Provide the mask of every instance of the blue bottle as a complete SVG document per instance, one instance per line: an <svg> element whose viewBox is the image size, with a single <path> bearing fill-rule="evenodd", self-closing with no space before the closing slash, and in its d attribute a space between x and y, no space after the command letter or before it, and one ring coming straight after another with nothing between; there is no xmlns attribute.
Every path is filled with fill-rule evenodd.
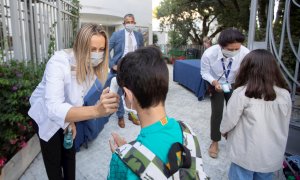
<svg viewBox="0 0 300 180"><path fill-rule="evenodd" d="M64 141L63 145L65 149L70 149L73 145L73 144L72 129L69 125L67 131L64 136Z"/></svg>

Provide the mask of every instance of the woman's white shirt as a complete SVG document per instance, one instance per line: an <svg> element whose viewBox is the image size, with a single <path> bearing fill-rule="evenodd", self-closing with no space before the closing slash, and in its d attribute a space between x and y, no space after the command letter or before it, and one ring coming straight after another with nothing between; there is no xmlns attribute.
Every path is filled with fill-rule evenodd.
<svg viewBox="0 0 300 180"><path fill-rule="evenodd" d="M31 118L38 124L39 128L39 137L45 141L48 141L60 128L64 129L69 125L65 121L66 116L71 107L79 107L83 105L83 99L85 95L95 80L95 76L91 79L90 83L87 82L82 84L78 84L76 77L76 72L72 70L76 63L73 53L62 50L55 53L48 62L42 80L32 94L29 101L30 101L31 107L28 113Z"/></svg>
<svg viewBox="0 0 300 180"><path fill-rule="evenodd" d="M230 160L240 166L249 170L257 172L273 172L279 169L282 165L288 135L289 125L291 114L291 98L289 93L287 90L273 86L276 93L276 99L273 101L265 101L261 99L249 98L245 96L246 87L240 87L235 90L234 91L227 105L220 129L221 133L225 133L228 132L227 140L227 144Z"/></svg>

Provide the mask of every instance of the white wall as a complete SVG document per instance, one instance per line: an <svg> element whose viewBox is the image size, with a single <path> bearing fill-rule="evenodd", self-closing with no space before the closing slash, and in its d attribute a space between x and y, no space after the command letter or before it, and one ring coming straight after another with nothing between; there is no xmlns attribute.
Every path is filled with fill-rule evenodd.
<svg viewBox="0 0 300 180"><path fill-rule="evenodd" d="M153 31L153 34L156 34L158 38L158 40L157 44L159 45L163 45L168 44L168 32L162 31Z"/></svg>
<svg viewBox="0 0 300 180"><path fill-rule="evenodd" d="M114 26L118 29L123 28L122 24L124 15L130 13L134 14L137 24L135 25L149 28L149 39L148 37L149 44L152 44L152 1L150 0L93 0L80 0L81 9L80 12L80 23L86 23L90 22L97 23L101 24L105 26Z"/></svg>

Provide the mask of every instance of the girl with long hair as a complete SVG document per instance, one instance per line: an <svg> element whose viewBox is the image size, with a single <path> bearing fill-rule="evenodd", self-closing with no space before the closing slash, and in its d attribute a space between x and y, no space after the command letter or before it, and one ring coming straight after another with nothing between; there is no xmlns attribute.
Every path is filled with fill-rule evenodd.
<svg viewBox="0 0 300 180"><path fill-rule="evenodd" d="M229 157L232 162L229 171L229 180L242 179L250 180L255 179L271 180L273 172L281 168L287 141L291 111L291 99L288 87L279 68L273 55L266 50L259 49L253 51L246 55L242 62L235 81L235 89L228 103L224 117L221 124L220 130L223 136L227 137L227 141Z"/></svg>

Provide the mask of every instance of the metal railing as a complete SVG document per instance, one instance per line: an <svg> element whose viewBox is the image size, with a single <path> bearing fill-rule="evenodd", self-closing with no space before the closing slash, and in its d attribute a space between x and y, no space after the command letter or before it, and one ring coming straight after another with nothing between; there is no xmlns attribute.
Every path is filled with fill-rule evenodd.
<svg viewBox="0 0 300 180"><path fill-rule="evenodd" d="M169 56L172 54L172 51L180 51L184 52L183 55L184 56L189 56L189 54L195 50L194 52L197 51L197 53L192 55L194 59L200 59L202 55L205 50L205 47L202 45L183 45L179 47L175 48L170 45L164 44L160 44L158 45L157 45L161 50L164 55Z"/></svg>
<svg viewBox="0 0 300 180"><path fill-rule="evenodd" d="M288 139L286 149L286 153L291 155L300 153L299 139L300 131L300 111L299 90L300 84L299 79L300 45L300 41L295 43L295 39L299 39L300 37L295 38L295 34L292 34L291 29L295 27L290 23L291 17L291 4L295 9L300 8L300 4L293 0L285 0L284 9L284 14L280 21L282 22L281 26L276 27L274 23L274 14L275 0L269 0L266 29L265 34L264 40L259 42L255 41L255 37L257 5L258 0L251 0L251 9L249 26L248 43L248 48L251 49L262 48L269 49L273 53L277 60L288 84L291 90L291 95L293 106L291 120L290 122ZM279 31L279 35L275 36L275 30ZM287 66L287 61L293 65ZM294 39L292 39L292 35L294 35Z"/></svg>
<svg viewBox="0 0 300 180"><path fill-rule="evenodd" d="M257 0L251 0L251 7L249 27L248 40L248 48L252 50L252 49L261 48L269 49L273 53L277 60L279 64L289 86L292 91L291 95L294 107L295 108L299 109L300 107L296 106L295 107L296 95L297 94L296 90L300 85L299 79L298 74L299 76L300 49L300 41L297 43L299 47L295 47L292 37L290 19L290 8L292 4L299 8L300 8L300 4L299 4L294 0L286 0L284 8L284 15L282 21L281 35L278 43L275 39L274 28L274 14L275 0L270 0L269 2L267 18L267 22L265 35L265 39L259 42L255 41L256 18L257 8ZM288 49L292 52L291 54L292 58L288 61L295 61L295 66L293 70L294 71L290 71L283 61L284 55L284 49ZM288 45L284 42L288 41Z"/></svg>
<svg viewBox="0 0 300 180"><path fill-rule="evenodd" d="M27 61L31 60L35 63L43 62L44 61L57 50L70 47L78 27L78 13L79 7L75 5L68 0L0 0L0 62L8 61L12 59L19 60L23 60Z"/></svg>

